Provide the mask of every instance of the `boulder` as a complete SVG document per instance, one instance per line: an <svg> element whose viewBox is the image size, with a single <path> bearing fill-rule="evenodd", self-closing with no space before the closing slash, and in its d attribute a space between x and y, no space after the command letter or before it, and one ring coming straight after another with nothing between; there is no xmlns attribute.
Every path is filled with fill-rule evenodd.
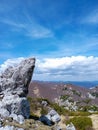
<svg viewBox="0 0 98 130"><path fill-rule="evenodd" d="M58 123L61 119L59 114L53 109L52 110L51 109L47 115L42 115L39 120L44 123L50 126L54 124L54 123Z"/></svg>
<svg viewBox="0 0 98 130"><path fill-rule="evenodd" d="M47 114L50 115L51 119L52 122L57 123L61 120L60 115L53 109Z"/></svg>
<svg viewBox="0 0 98 130"><path fill-rule="evenodd" d="M18 63L14 64L16 63L12 62L13 64L8 65L5 70L2 71L0 75L0 117L4 118L7 117L12 117L14 121L15 120L21 124L23 123L24 119L29 118L30 112L30 106L28 101L26 97L28 93L28 87L31 80L35 64L35 59L33 58L26 58L28 59L24 59Z"/></svg>

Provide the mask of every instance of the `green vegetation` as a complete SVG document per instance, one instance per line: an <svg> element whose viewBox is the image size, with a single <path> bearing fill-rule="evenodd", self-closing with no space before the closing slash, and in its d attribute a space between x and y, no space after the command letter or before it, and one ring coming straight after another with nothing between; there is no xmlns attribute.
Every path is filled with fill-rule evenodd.
<svg viewBox="0 0 98 130"><path fill-rule="evenodd" d="M76 111L70 111L65 109L64 106L59 106L59 104L48 101L48 99L39 98L33 99L35 98L28 97L28 99L30 103L30 115L33 116L37 116L35 114L37 110L39 110L41 115L44 115L48 113L48 107L54 108L52 109L55 109L58 113L58 114L62 115L75 116L87 116L91 114L88 112L88 108L90 107L87 106L83 107L82 105L83 110L79 111L74 112ZM49 106L47 107L43 107L42 103L41 105L42 101L47 101L48 105ZM92 108L95 110L98 108L94 107Z"/></svg>
<svg viewBox="0 0 98 130"><path fill-rule="evenodd" d="M81 106L83 112L94 111L94 112L98 111L98 107L94 105L92 106L87 105L85 106Z"/></svg>
<svg viewBox="0 0 98 130"><path fill-rule="evenodd" d="M65 87L62 89L63 91L67 90L67 87Z"/></svg>
<svg viewBox="0 0 98 130"><path fill-rule="evenodd" d="M90 94L93 96L98 97L98 92L94 92Z"/></svg>
<svg viewBox="0 0 98 130"><path fill-rule="evenodd" d="M76 96L81 96L81 92L75 91L77 90L72 90L73 94L78 95Z"/></svg>
<svg viewBox="0 0 98 130"><path fill-rule="evenodd" d="M69 97L69 95L65 94L67 95L61 95L60 99L62 99L64 101L68 99Z"/></svg>
<svg viewBox="0 0 98 130"><path fill-rule="evenodd" d="M76 117L72 118L65 123L68 124L71 122L73 123L77 130L91 130L92 128L92 123L91 118L87 117Z"/></svg>
<svg viewBox="0 0 98 130"><path fill-rule="evenodd" d="M80 111L75 111L77 112L70 111L69 114L69 116L88 116L92 113Z"/></svg>
<svg viewBox="0 0 98 130"><path fill-rule="evenodd" d="M46 115L48 113L48 109L46 107L42 107L40 112L42 116L43 115Z"/></svg>
<svg viewBox="0 0 98 130"><path fill-rule="evenodd" d="M63 115L67 115L65 114L69 111L67 110L62 106L60 106L56 103L52 103L49 105L59 113L57 114Z"/></svg>
<svg viewBox="0 0 98 130"><path fill-rule="evenodd" d="M88 99L88 98L82 101L86 104L89 104L91 101L91 99Z"/></svg>
<svg viewBox="0 0 98 130"><path fill-rule="evenodd" d="M48 107L44 107L42 104L42 101L46 101L48 104L49 107L51 103L50 103L48 99L40 98L34 98L28 97L28 100L30 104L30 116L33 117L31 116L36 117L37 117L41 115L46 115L48 112ZM39 111L39 115L37 114L36 116L37 111Z"/></svg>
<svg viewBox="0 0 98 130"><path fill-rule="evenodd" d="M90 113L86 111L70 111L65 109L64 106L60 106L56 103L51 103L50 106L54 109L61 115L75 116L88 116L92 113Z"/></svg>

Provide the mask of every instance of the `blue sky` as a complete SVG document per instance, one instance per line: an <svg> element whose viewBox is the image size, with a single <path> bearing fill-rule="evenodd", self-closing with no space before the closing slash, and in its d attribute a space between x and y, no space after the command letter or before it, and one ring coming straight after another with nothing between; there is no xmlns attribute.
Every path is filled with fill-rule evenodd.
<svg viewBox="0 0 98 130"><path fill-rule="evenodd" d="M93 65L97 66L98 56L97 49L98 51L98 1L96 0L40 0L0 0L0 64L2 64L5 60L13 58L22 57L30 57L34 56L37 60L34 78L44 80L78 80L93 80L97 80L97 67L93 68L94 70L92 71L92 67ZM93 59L94 64L96 61L96 64L91 65L88 72L92 72L91 75L94 75L88 77L89 73L85 78L83 74L77 74L76 70L74 70L74 74L72 68L73 63L76 68L77 68L75 63L78 62L78 67L83 61L83 59L80 63L81 57L85 59L86 67L93 61L89 59ZM65 61L68 56L70 62L71 61L69 66L68 66L71 72L68 71L68 68L61 71L60 68L66 66L65 62L63 62L63 65L58 65L59 62L62 62L62 58ZM55 65L51 67L51 65L53 62ZM87 68L82 67L83 71ZM48 72L44 71L47 68ZM44 65L47 64L48 68ZM51 75L55 75L52 78ZM50 66L48 66L48 61ZM44 68L40 68L44 66ZM59 74L58 72L59 69ZM50 62L51 59L51 63Z"/></svg>

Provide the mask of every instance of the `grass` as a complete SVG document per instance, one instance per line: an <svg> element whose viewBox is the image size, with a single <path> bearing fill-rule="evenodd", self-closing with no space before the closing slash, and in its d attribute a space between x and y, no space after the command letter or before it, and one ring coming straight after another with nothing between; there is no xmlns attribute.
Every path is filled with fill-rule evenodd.
<svg viewBox="0 0 98 130"><path fill-rule="evenodd" d="M92 128L92 122L91 118L87 117L82 117L84 116L80 117L76 117L72 118L67 121L66 120L66 124L68 124L72 122L76 128L78 130L91 130Z"/></svg>

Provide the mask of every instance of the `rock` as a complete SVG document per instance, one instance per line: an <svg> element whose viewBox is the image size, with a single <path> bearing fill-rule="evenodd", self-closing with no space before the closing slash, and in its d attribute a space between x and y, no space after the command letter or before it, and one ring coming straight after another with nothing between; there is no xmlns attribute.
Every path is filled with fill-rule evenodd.
<svg viewBox="0 0 98 130"><path fill-rule="evenodd" d="M45 108L48 104L47 101L42 101L41 105L42 104Z"/></svg>
<svg viewBox="0 0 98 130"><path fill-rule="evenodd" d="M52 109L48 114L49 116L50 114L51 120L52 122L57 123L61 120L60 116L56 111Z"/></svg>
<svg viewBox="0 0 98 130"><path fill-rule="evenodd" d="M25 130L22 128L15 128L14 126L10 126L6 125L8 126L2 127L1 126L0 130Z"/></svg>
<svg viewBox="0 0 98 130"><path fill-rule="evenodd" d="M71 123L66 126L66 130L76 130L74 125Z"/></svg>
<svg viewBox="0 0 98 130"><path fill-rule="evenodd" d="M54 124L54 123L58 123L61 119L59 115L56 111L52 109L47 115L42 115L39 120L44 123L50 126Z"/></svg>
<svg viewBox="0 0 98 130"><path fill-rule="evenodd" d="M1 127L0 130L14 130L14 126L4 126L6 127Z"/></svg>
<svg viewBox="0 0 98 130"><path fill-rule="evenodd" d="M29 118L30 112L30 108L29 103L26 97L28 93L28 87L31 79L35 64L35 59L33 58L27 58L29 59L25 59L20 62L16 64L11 64L4 70L6 71L1 72L0 77L0 117L4 118L7 117L12 117L14 121L15 120L21 124L23 123L24 119L25 118Z"/></svg>
<svg viewBox="0 0 98 130"><path fill-rule="evenodd" d="M14 120L21 124L25 123L24 122L24 117L21 115L12 114L9 116L13 118L13 120Z"/></svg>
<svg viewBox="0 0 98 130"><path fill-rule="evenodd" d="M56 125L55 128L55 130L62 130L60 126L58 125Z"/></svg>
<svg viewBox="0 0 98 130"><path fill-rule="evenodd" d="M18 64L17 62L17 64L13 66L13 65L8 66L8 67L2 74L1 72L0 79L0 94L3 94L1 93L5 94L5 92L19 95L20 96L26 96L28 93L28 86L32 77L32 74L34 69L35 63L35 59L33 58L27 58L29 59L25 59Z"/></svg>
<svg viewBox="0 0 98 130"><path fill-rule="evenodd" d="M0 119L0 129L2 126L2 121Z"/></svg>
<svg viewBox="0 0 98 130"><path fill-rule="evenodd" d="M39 122L40 121L49 126L53 126L51 125L53 124L51 120L48 116L43 115L39 118Z"/></svg>
<svg viewBox="0 0 98 130"><path fill-rule="evenodd" d="M25 123L24 122L24 117L22 115L18 115L18 122L21 124Z"/></svg>

